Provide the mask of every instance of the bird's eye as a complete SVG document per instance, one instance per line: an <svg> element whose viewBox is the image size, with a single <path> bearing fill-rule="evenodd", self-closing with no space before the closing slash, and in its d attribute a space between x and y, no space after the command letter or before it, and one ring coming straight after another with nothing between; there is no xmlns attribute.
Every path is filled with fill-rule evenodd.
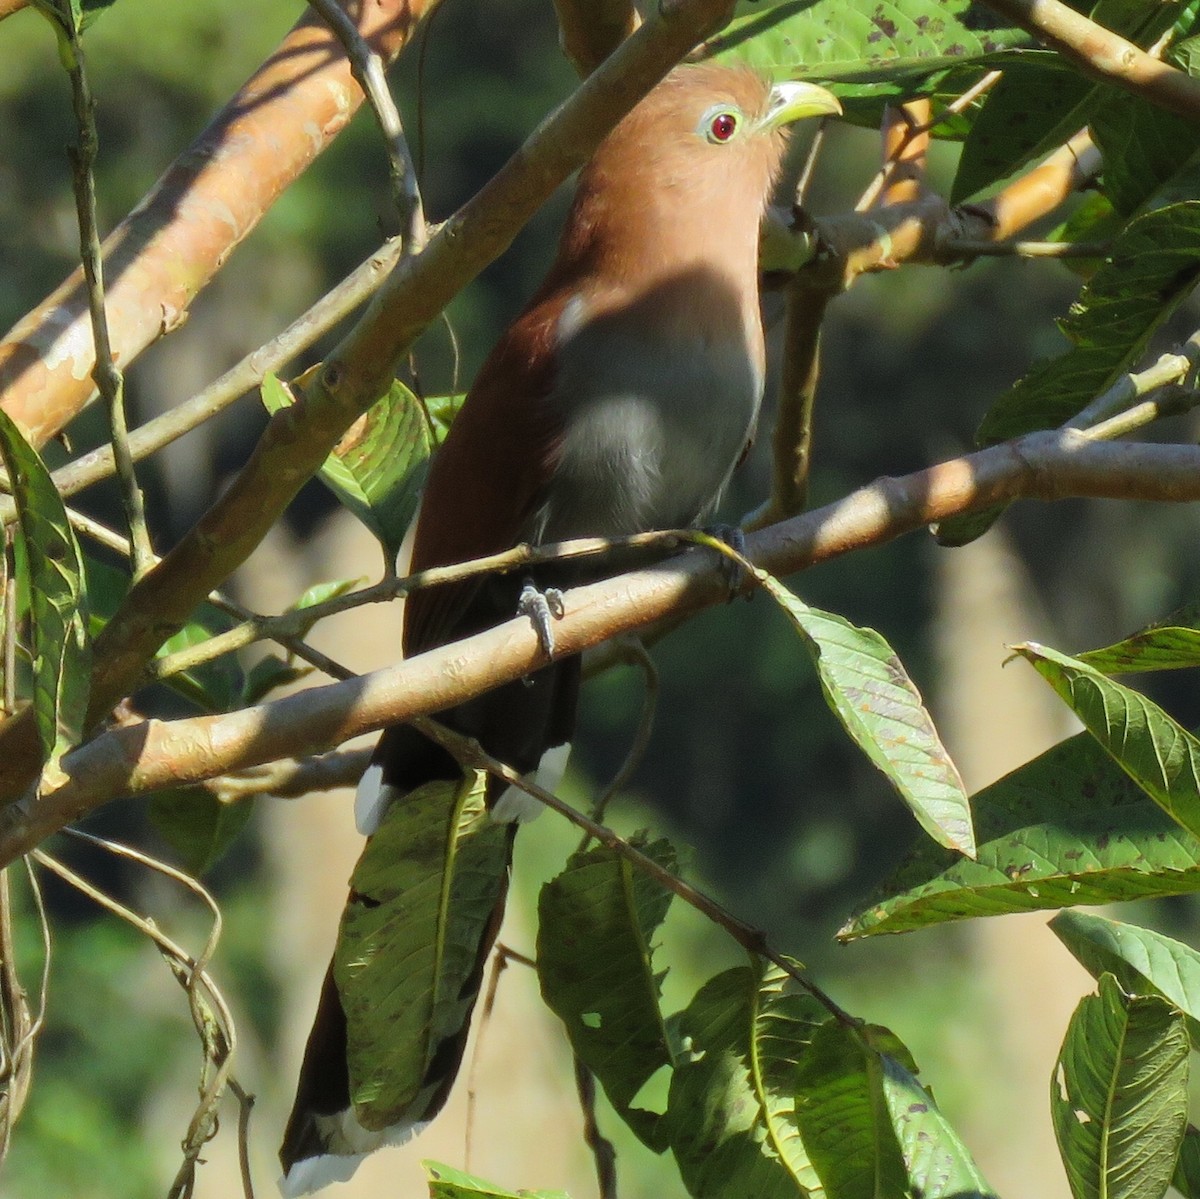
<svg viewBox="0 0 1200 1199"><path fill-rule="evenodd" d="M734 109L724 108L717 108L706 112L701 123L700 132L710 143L723 144L733 139L739 128L741 115Z"/></svg>

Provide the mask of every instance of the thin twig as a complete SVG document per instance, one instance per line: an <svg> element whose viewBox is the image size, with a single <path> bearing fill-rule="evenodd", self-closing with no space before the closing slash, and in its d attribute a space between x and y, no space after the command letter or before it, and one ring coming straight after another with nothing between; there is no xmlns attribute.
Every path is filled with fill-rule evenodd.
<svg viewBox="0 0 1200 1199"><path fill-rule="evenodd" d="M33 859L150 938L163 954L187 993L190 1012L205 1051L205 1075L209 1062L215 1067L211 1078L201 1080L199 1103L191 1119L183 1143L184 1159L169 1192L169 1199L191 1195L199 1153L216 1132L215 1112L228 1081L237 1042L236 1030L227 1002L205 969L219 941L222 919L219 908L209 892L196 879L140 851L73 829L65 830L69 835L150 868L185 886L206 904L214 918L201 955L194 958L158 929L155 923L136 913L39 848L32 852Z"/></svg>
<svg viewBox="0 0 1200 1199"><path fill-rule="evenodd" d="M128 449L137 463L211 419L260 384L267 373L278 370L320 338L376 291L401 254L402 242L397 238L385 243L285 329L267 343L251 352L199 393L130 432ZM110 476L115 468L112 448L106 444L53 471L52 478L61 495L68 497ZM16 520L16 506L10 500L0 504L0 517L7 525Z"/></svg>
<svg viewBox="0 0 1200 1199"><path fill-rule="evenodd" d="M60 45L67 47L68 70L80 145L69 149L79 226L81 260L86 281L95 353L93 377L108 410L112 450L133 547L133 566L135 578L150 568L153 553L145 516L144 502L130 454L124 402L124 377L114 361L105 306L103 258L97 223L94 166L98 149L94 101L90 89L82 40L73 20L67 19Z"/></svg>
<svg viewBox="0 0 1200 1199"><path fill-rule="evenodd" d="M583 1117L583 1139L593 1155L597 1178L599 1199L617 1199L616 1151L611 1141L604 1136L599 1127L596 1110L596 1078L584 1062L576 1055L574 1059L574 1077Z"/></svg>
<svg viewBox="0 0 1200 1199"><path fill-rule="evenodd" d="M828 118L822 118L818 123L812 137L794 192L796 205L803 207L816 166L825 138Z"/></svg>
<svg viewBox="0 0 1200 1199"><path fill-rule="evenodd" d="M3 612L4 616L3 643L3 701L5 715L11 714L16 711L17 693L16 663L17 659L17 594L18 584L15 560L15 526L11 525L5 528L3 549L4 581Z"/></svg>
<svg viewBox="0 0 1200 1199"><path fill-rule="evenodd" d="M1044 259L1049 258L1104 258L1111 248L1111 243L1071 242L1059 242L1028 240L997 242L979 239L951 237L939 242L939 250L950 256L960 253L963 258L976 257L1016 257Z"/></svg>
<svg viewBox="0 0 1200 1199"><path fill-rule="evenodd" d="M660 689L660 680L658 670L643 641L639 637L621 638L615 648L614 664L619 663L636 666L641 669L644 685L642 705L634 739L622 764L612 779L594 802L589 813L592 819L599 823L603 822L609 803L626 785L640 765L650 742ZM590 839L585 833L579 847L580 851L586 849Z"/></svg>
<svg viewBox="0 0 1200 1199"><path fill-rule="evenodd" d="M477 1103L477 1092L476 1081L485 1035L494 1011L500 980L510 961L536 969L534 960L498 941L489 968L488 983L476 1025L477 1029L467 1081L466 1114L464 1136L464 1166L469 1171L474 1137L474 1126Z"/></svg>
<svg viewBox="0 0 1200 1199"><path fill-rule="evenodd" d="M248 1092L231 1076L229 1080L229 1086L239 1103L238 1136L238 1156L244 1199L254 1199L254 1192L250 1159L249 1136L251 1115L256 1099L254 1095Z"/></svg>
<svg viewBox="0 0 1200 1199"><path fill-rule="evenodd" d="M404 135L400 116L387 84L382 58L372 50L355 23L336 0L309 0L311 6L319 12L343 46L355 79L364 92L380 126L387 149L393 199L401 219L402 238L406 255L418 252L428 239L425 217L414 164Z"/></svg>

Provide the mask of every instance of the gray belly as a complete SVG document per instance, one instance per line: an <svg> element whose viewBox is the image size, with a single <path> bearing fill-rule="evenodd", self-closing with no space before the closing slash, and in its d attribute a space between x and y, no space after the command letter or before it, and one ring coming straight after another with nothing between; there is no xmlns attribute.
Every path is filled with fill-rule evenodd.
<svg viewBox="0 0 1200 1199"><path fill-rule="evenodd" d="M609 536L696 524L712 512L754 429L763 384L751 356L734 341L716 349L697 338L671 344L670 352L652 351L633 333L614 338L611 327L602 339L591 339L583 329L561 353L559 381L547 402L560 406L565 433L561 459L550 483L534 536L545 542L583 536Z"/></svg>

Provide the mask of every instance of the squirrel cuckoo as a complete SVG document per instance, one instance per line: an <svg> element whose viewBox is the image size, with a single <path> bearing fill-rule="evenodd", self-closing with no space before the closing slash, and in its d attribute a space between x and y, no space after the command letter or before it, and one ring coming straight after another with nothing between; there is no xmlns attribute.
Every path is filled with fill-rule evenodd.
<svg viewBox="0 0 1200 1199"><path fill-rule="evenodd" d="M430 470L413 537L411 570L471 560L515 545L694 525L710 513L752 437L764 385L764 342L757 287L758 228L785 148L785 125L798 118L841 111L833 95L813 85L787 82L771 87L749 70L706 64L679 67L644 98L610 134L581 173L556 258L541 288L489 355ZM454 1080L467 1039L471 998L461 1028L433 1051L419 1099L394 1128L368 1132L355 1118L348 1079L346 1018L332 972L327 975L281 1152L284 1192L299 1195L350 1175L363 1155L384 1144L400 1143L437 1114ZM580 660L559 660L436 717L520 771L561 772L574 719ZM414 592L405 611L404 651L409 657L510 619L534 592L506 575ZM405 725L386 730L360 787L356 809L362 831L371 832L384 809L430 779L458 779L461 770L449 755ZM604 566L542 567L535 579L543 587L616 573L611 560ZM496 910L479 946L472 987L476 990L502 914L506 883L500 883ZM518 821L520 805L495 785L488 797L492 819Z"/></svg>

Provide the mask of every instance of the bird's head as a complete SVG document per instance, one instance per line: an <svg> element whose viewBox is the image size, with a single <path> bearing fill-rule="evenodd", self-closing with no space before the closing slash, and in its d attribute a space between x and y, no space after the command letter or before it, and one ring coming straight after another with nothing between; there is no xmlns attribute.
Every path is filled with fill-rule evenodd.
<svg viewBox="0 0 1200 1199"><path fill-rule="evenodd" d="M645 233L646 249L665 234L672 243L694 234L693 220L707 221L711 236L721 231L741 243L756 244L758 226L786 147L787 126L801 118L839 113L842 107L831 93L811 83L785 82L772 86L751 69L707 63L677 67L626 116L600 146L579 179L577 232L594 245L615 238L628 247L632 220Z"/></svg>

